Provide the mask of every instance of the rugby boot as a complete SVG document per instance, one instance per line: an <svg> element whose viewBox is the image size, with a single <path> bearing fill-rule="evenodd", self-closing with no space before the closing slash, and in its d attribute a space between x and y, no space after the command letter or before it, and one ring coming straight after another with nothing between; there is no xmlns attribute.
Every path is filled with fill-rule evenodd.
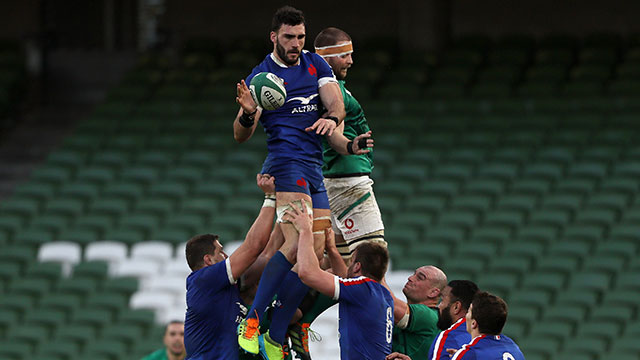
<svg viewBox="0 0 640 360"><path fill-rule="evenodd" d="M284 360L284 353L283 346L271 339L269 335L269 330L267 332L259 336L259 350L264 360Z"/></svg>
<svg viewBox="0 0 640 360"><path fill-rule="evenodd" d="M255 318L247 318L242 321L238 326L237 330L238 336L238 343L241 349L248 353L257 354L259 353L259 320Z"/></svg>
<svg viewBox="0 0 640 360"><path fill-rule="evenodd" d="M291 340L291 347L295 352L299 360L311 360L309 349L309 323L301 323L297 322L289 326L288 330L288 334Z"/></svg>

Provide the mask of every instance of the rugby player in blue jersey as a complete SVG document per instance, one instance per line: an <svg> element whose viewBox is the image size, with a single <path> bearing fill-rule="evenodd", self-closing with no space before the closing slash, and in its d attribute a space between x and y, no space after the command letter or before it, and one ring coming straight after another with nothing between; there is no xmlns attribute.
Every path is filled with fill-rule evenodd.
<svg viewBox="0 0 640 360"><path fill-rule="evenodd" d="M378 243L365 242L357 246L354 250L351 263L346 271L346 278L341 276L322 270L313 249L312 220L306 208L291 204L290 210L286 211L285 218L293 223L300 234L297 255L300 277L303 282L323 294L331 297L339 302L339 326L340 354L342 360L381 360L391 353L392 334L394 321L393 299L389 291L380 283L386 273L389 257L386 247ZM345 271L344 264L336 250L337 264L332 260L332 269L338 274ZM333 236L331 229L327 229L328 236Z"/></svg>
<svg viewBox="0 0 640 360"><path fill-rule="evenodd" d="M246 311L240 298L237 281L249 266L253 263L264 248L271 232L275 211L275 189L274 178L266 174L257 174L257 184L265 192L265 200L258 216L249 230L242 245L228 257L224 252L217 235L208 234L195 236L187 242L185 253L188 264L193 272L186 279L187 293L187 308L184 327L184 341L188 359L199 360L210 360L214 359L237 360L239 352L237 338L235 332Z"/></svg>
<svg viewBox="0 0 640 360"><path fill-rule="evenodd" d="M306 34L304 16L302 12L288 5L277 10L273 18L270 39L273 44L273 50L251 73L248 77L237 84L237 101L241 108L234 122L234 139L241 143L252 137L259 121L266 131L268 153L261 172L272 174L276 179L276 205L277 221L283 244L265 266L253 304L246 318L238 328L238 343L244 351L255 354L259 353L271 360L282 359L282 347L289 322L309 288L300 281L295 268L298 234L293 226L282 217L291 202L306 206L309 213L313 213L314 223L315 253L318 258L322 257L324 248L324 229L331 228L329 204L322 176L323 157L322 136L327 136L331 145L342 154L357 153L359 141L350 142L344 135L333 132L346 116L340 88L330 66L319 55L303 50ZM256 74L261 72L270 72L283 79L288 95L283 106L271 111L258 108L251 96L247 85ZM276 294L281 305L274 310L269 330L259 329L259 319ZM352 146L351 151L347 151L347 145Z"/></svg>

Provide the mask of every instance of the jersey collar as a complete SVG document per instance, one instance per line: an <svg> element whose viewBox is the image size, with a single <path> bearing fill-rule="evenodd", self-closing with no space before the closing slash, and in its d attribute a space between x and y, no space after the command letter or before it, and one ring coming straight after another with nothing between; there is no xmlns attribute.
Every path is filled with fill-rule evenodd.
<svg viewBox="0 0 640 360"><path fill-rule="evenodd" d="M281 61L279 58L272 53L274 52L270 53L270 56L273 62L277 65L283 68L287 68L300 65L300 56L298 59L297 63L294 65L290 66ZM301 57L303 53L307 53L307 50L302 50L301 55Z"/></svg>

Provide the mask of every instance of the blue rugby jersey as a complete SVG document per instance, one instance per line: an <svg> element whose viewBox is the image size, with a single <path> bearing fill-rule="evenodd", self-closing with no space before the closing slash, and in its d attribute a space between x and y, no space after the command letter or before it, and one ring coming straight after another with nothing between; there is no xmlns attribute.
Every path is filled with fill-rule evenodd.
<svg viewBox="0 0 640 360"><path fill-rule="evenodd" d="M187 309L185 319L184 341L188 359L199 360L224 359L238 359L239 349L236 332L237 326L246 312L239 295L239 291L236 282L232 275L229 259L190 273L186 281L187 291Z"/></svg>
<svg viewBox="0 0 640 360"><path fill-rule="evenodd" d="M526 360L516 343L505 335L481 335L476 337L469 343L462 346L454 355L451 359L454 360Z"/></svg>
<svg viewBox="0 0 640 360"><path fill-rule="evenodd" d="M447 350L448 349L460 349L465 344L469 343L471 340L471 336L466 330L466 319L463 317L450 326L447 330L441 332L434 340L429 351L428 360L449 360L451 357Z"/></svg>
<svg viewBox="0 0 640 360"><path fill-rule="evenodd" d="M267 134L268 159L303 159L322 165L323 161L321 138L314 132L305 132L306 128L313 125L320 117L321 103L318 92L319 88L329 82L337 82L331 68L324 59L317 54L302 50L299 64L294 66L287 66L271 53L258 65L246 79L248 86L253 77L259 72L271 72L283 79L287 93L284 105L276 110L263 110L259 119Z"/></svg>
<svg viewBox="0 0 640 360"><path fill-rule="evenodd" d="M389 291L379 283L367 277L362 276L357 278L345 279L335 276L335 289L334 300L339 300L339 336L341 360L364 360L368 359L377 360L384 359L386 355L391 353L392 334L394 321L393 312L393 299Z"/></svg>

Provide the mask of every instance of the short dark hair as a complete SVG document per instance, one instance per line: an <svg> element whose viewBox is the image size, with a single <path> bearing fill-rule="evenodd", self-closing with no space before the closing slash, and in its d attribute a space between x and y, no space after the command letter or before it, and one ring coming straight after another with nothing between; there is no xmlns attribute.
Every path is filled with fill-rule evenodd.
<svg viewBox="0 0 640 360"><path fill-rule="evenodd" d="M218 235L210 234L204 234L200 235L197 235L193 237L186 243L185 254L187 262L192 271L196 271L204 266L203 256L208 254L213 255L215 252L215 243L219 237Z"/></svg>
<svg viewBox="0 0 640 360"><path fill-rule="evenodd" d="M321 31L316 37L314 43L314 47L323 47L328 46L335 45L340 42L347 41L351 41L351 37L344 31L338 28L333 27L329 27Z"/></svg>
<svg viewBox="0 0 640 360"><path fill-rule="evenodd" d="M387 248L380 244L371 242L365 242L355 248L355 255L352 261L360 263L363 274L379 282L383 279L386 272L389 259L389 254Z"/></svg>
<svg viewBox="0 0 640 360"><path fill-rule="evenodd" d="M448 283L448 285L451 289L452 302L459 301L464 309L468 310L473 300L475 295L479 289L477 285L473 282L468 280L453 280Z"/></svg>
<svg viewBox="0 0 640 360"><path fill-rule="evenodd" d="M504 300L497 296L487 292L482 291L475 294L472 304L472 312L471 317L477 322L479 333L491 335L499 335L502 331L507 319L508 307Z"/></svg>
<svg viewBox="0 0 640 360"><path fill-rule="evenodd" d="M305 25L305 20L303 12L291 6L287 6L280 7L273 16L272 21L271 27L271 31L277 32L283 24L294 26L301 24Z"/></svg>

